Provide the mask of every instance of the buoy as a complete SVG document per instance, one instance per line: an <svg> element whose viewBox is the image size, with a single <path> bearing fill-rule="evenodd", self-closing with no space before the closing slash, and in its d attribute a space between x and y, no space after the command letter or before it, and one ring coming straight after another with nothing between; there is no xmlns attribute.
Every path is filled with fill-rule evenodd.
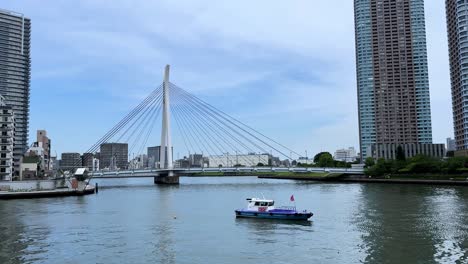
<svg viewBox="0 0 468 264"><path fill-rule="evenodd" d="M177 216L173 216L173 219L177 219Z"/></svg>

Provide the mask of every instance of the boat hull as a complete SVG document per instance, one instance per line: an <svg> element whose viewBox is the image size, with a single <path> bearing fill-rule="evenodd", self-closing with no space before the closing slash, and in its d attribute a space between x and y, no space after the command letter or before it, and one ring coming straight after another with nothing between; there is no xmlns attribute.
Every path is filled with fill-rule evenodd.
<svg viewBox="0 0 468 264"><path fill-rule="evenodd" d="M296 220L306 220L310 218L313 214L309 212L302 213L300 212L262 212L248 211L236 210L235 213L236 213L236 217L249 218L270 219Z"/></svg>

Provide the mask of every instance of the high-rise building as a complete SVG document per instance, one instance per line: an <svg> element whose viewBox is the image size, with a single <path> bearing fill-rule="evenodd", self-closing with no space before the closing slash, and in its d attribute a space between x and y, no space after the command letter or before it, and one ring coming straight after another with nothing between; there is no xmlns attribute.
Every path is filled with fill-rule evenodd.
<svg viewBox="0 0 468 264"><path fill-rule="evenodd" d="M101 169L108 168L112 170L117 169L126 169L128 166L128 143L104 143L100 145L100 159L99 164Z"/></svg>
<svg viewBox="0 0 468 264"><path fill-rule="evenodd" d="M15 168L19 168L20 159L28 147L29 104L30 88L30 42L31 24L30 19L21 14L10 11L0 10L0 95L4 96L7 105L12 107L15 117L15 130L14 155L13 157Z"/></svg>
<svg viewBox="0 0 468 264"><path fill-rule="evenodd" d="M457 0L446 0L446 13L449 48L450 71L451 81L452 106L454 125L454 130L456 145L456 150L461 151L468 151L468 110L468 98L466 95L468 92L468 9L468 2Z"/></svg>
<svg viewBox="0 0 468 264"><path fill-rule="evenodd" d="M424 0L354 0L357 74L357 85L359 120L360 144L360 152L363 159L369 156L368 150L372 144L432 143L432 135L429 92L424 10Z"/></svg>

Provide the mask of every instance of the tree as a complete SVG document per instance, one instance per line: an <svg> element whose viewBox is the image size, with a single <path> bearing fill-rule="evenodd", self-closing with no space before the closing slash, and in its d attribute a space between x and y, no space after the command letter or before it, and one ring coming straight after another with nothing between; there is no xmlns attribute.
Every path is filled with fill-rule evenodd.
<svg viewBox="0 0 468 264"><path fill-rule="evenodd" d="M375 161L373 157L367 157L365 161L365 166L366 168L370 168L375 165Z"/></svg>
<svg viewBox="0 0 468 264"><path fill-rule="evenodd" d="M262 163L258 163L257 166L259 167L263 167L265 165Z"/></svg>
<svg viewBox="0 0 468 264"><path fill-rule="evenodd" d="M314 156L314 163L318 163L321 156L324 155L329 155L331 157L333 156L328 152L321 152L319 153Z"/></svg>
<svg viewBox="0 0 468 264"><path fill-rule="evenodd" d="M454 151L447 151L446 156L449 157L454 157Z"/></svg>
<svg viewBox="0 0 468 264"><path fill-rule="evenodd" d="M368 168L365 172L367 175L374 176L382 176L386 174L391 172L392 167L392 163L393 162L389 161L384 160L386 159L380 158L374 166Z"/></svg>
<svg viewBox="0 0 468 264"><path fill-rule="evenodd" d="M321 155L320 155L319 159L317 163L319 167L333 167L335 162L333 158L330 153L326 152Z"/></svg>
<svg viewBox="0 0 468 264"><path fill-rule="evenodd" d="M399 161L405 161L406 159L406 157L403 149L401 145L399 145L396 150L396 160Z"/></svg>

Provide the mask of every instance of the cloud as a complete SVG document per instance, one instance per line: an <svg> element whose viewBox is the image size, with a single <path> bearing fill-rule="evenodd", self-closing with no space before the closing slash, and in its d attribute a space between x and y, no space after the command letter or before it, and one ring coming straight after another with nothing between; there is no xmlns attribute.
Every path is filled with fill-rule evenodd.
<svg viewBox="0 0 468 264"><path fill-rule="evenodd" d="M13 1L5 4L5 8L25 13L32 21L33 68L31 128L48 126L58 152L75 149L82 151L103 133L104 129L117 121L162 81L162 72L165 64L172 64L171 81L223 110L255 126L259 130L289 146L314 152L358 145L357 102L356 97L353 2L348 0L326 1L305 1L295 0L283 2L262 0L256 1L211 1L205 0L155 1L85 0L81 1L58 1L53 3ZM452 133L446 38L440 38L446 34L443 2L426 1L427 30L434 140L440 142ZM62 118L76 109L65 109L60 113L53 113L64 122L59 126L45 121L51 114L43 110L42 103L46 100L53 102L72 99L79 105L83 105L82 114L76 114L77 121ZM94 127L87 137L71 142L62 136L62 128L75 122L85 122Z"/></svg>

